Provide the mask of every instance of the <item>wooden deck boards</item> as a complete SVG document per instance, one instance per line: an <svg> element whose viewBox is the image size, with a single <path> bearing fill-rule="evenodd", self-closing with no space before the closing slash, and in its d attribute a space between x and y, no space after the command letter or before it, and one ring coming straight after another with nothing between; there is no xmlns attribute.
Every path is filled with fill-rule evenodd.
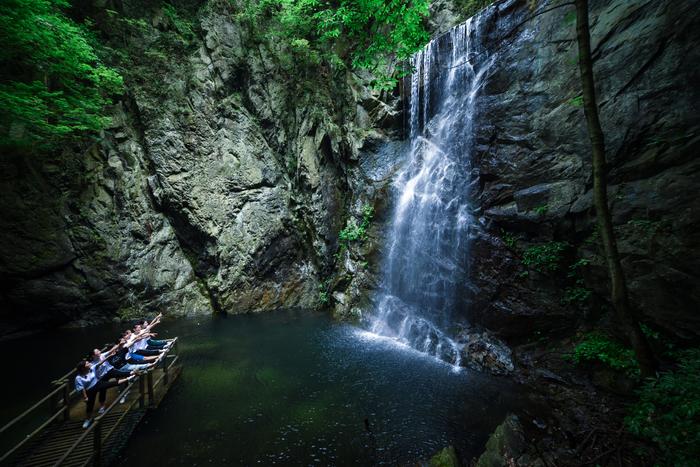
<svg viewBox="0 0 700 467"><path fill-rule="evenodd" d="M168 371L169 383L165 384L162 367L152 371L154 390L152 403L145 397L145 407L141 408L138 401L140 394L138 381L133 384L124 404L116 403L110 411L100 418L101 448L101 465L108 465L114 461L118 452L126 442L149 408L157 407L181 372L181 367L176 365ZM75 443L86 430L81 427L85 416L85 402L79 400L70 405L68 420L54 423L17 455L14 464L20 466L42 467L54 465ZM95 429L88 434L61 465L68 466L80 466L90 462L93 451ZM111 405L119 395L119 390L114 388L107 391L107 408ZM123 415L123 418L109 438L104 439ZM100 403L95 406L95 416Z"/></svg>

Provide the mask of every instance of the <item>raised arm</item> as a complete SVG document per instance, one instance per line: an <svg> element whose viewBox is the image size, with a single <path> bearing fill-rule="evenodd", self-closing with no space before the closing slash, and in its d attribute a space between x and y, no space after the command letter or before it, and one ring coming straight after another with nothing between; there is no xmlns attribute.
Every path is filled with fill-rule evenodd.
<svg viewBox="0 0 700 467"><path fill-rule="evenodd" d="M130 348L134 343L140 340L144 339L148 337L148 334L145 334L143 331L138 334L134 334L132 333L131 335L126 341L124 345L126 348Z"/></svg>
<svg viewBox="0 0 700 467"><path fill-rule="evenodd" d="M162 317L162 313L159 313L145 328L144 330L146 331L150 331L153 327L159 323Z"/></svg>
<svg viewBox="0 0 700 467"><path fill-rule="evenodd" d="M118 347L117 345L114 345L111 349L104 353L100 354L100 358L101 357L99 361L92 366L96 368L101 365L110 357L115 353Z"/></svg>

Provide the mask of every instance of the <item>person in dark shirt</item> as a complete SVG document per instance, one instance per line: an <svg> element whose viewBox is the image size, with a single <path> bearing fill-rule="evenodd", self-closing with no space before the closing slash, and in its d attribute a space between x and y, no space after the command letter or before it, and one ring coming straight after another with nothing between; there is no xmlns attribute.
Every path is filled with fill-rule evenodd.
<svg viewBox="0 0 700 467"><path fill-rule="evenodd" d="M144 361L135 361L129 359L129 352L127 346L128 342L123 338L119 338L116 343L116 349L113 355L108 358L108 363L118 370L127 371L143 371L153 366L153 364L157 361L158 357L142 357Z"/></svg>

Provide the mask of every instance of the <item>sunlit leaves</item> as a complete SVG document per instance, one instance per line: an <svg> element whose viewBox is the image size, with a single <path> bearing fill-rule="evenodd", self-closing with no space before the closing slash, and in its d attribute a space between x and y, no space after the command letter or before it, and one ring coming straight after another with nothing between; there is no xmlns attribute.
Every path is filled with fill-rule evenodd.
<svg viewBox="0 0 700 467"><path fill-rule="evenodd" d="M263 17L271 19L274 27L266 33L270 37L283 40L300 50L308 50L310 54L331 65L367 69L375 73L383 87L392 86L395 80L389 78L403 73L399 65L425 44L430 38L424 26L429 4L427 0L342 0L331 1L311 0L250 0L242 15L253 21ZM302 40L306 41L307 47L298 47Z"/></svg>
<svg viewBox="0 0 700 467"><path fill-rule="evenodd" d="M116 71L101 64L92 45L92 39L87 28L71 20L61 9L71 6L65 0L4 0L0 5L0 60L2 67L0 74L0 105L3 109L0 119L0 146L49 146L67 137L100 130L108 121L102 111L109 102L108 96L122 91L122 78Z"/></svg>

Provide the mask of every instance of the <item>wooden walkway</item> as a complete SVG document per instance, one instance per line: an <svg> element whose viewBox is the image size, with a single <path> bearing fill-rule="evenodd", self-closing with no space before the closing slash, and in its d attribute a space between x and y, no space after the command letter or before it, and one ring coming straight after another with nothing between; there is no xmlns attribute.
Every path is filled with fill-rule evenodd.
<svg viewBox="0 0 700 467"><path fill-rule="evenodd" d="M177 346L176 342L157 366L131 381L120 394L116 388L107 391L107 409L105 413L96 417L87 429L81 428L85 417L85 404L79 394L72 389L75 371L70 372L54 383L56 388L22 414L0 429L0 437L9 436L18 441L0 458L0 465L10 465L40 467L47 466L104 466L112 463L148 410L157 407L181 371L181 367L178 363ZM14 431L34 420L36 429L25 435ZM47 407L51 410L48 418L37 416L37 412Z"/></svg>

